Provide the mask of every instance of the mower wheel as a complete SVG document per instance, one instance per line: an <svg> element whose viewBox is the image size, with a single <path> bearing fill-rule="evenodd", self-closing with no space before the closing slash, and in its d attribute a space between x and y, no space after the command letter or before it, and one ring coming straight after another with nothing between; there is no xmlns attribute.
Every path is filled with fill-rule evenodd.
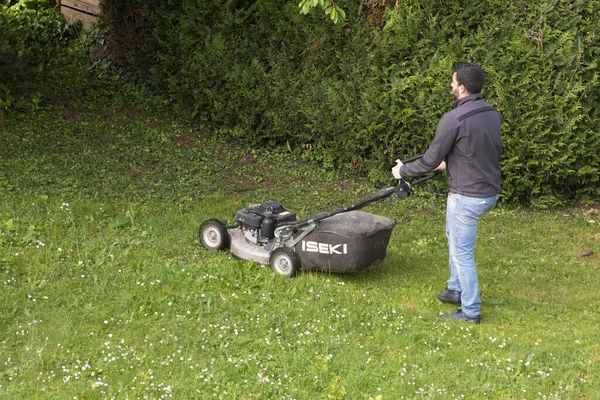
<svg viewBox="0 0 600 400"><path fill-rule="evenodd" d="M228 232L224 223L216 219L209 219L202 223L199 230L199 238L203 246L207 249L212 251L215 250L225 250L229 248L230 242L230 237Z"/></svg>
<svg viewBox="0 0 600 400"><path fill-rule="evenodd" d="M271 252L269 263L272 269L277 273L283 275L287 277L294 277L301 268L301 262L299 257L295 251L288 247L280 247Z"/></svg>

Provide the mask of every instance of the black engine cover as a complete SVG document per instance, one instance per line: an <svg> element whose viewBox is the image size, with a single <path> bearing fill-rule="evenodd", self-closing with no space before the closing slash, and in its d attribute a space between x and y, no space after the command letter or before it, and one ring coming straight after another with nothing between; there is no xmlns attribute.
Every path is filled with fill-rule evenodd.
<svg viewBox="0 0 600 400"><path fill-rule="evenodd" d="M264 217L270 217L274 219L276 228L281 222L292 222L296 221L296 213L288 211L282 207L280 203L269 200L261 204L257 204L249 207L243 210L239 210L236 214L236 221L246 226L257 229L260 228Z"/></svg>

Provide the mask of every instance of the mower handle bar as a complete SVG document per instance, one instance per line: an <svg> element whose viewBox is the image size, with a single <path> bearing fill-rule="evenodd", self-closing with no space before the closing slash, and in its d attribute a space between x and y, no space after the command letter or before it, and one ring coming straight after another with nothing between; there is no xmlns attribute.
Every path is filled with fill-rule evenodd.
<svg viewBox="0 0 600 400"><path fill-rule="evenodd" d="M322 220L341 213L360 209L368 205L381 201L390 196L396 193L398 197L403 199L409 196L413 185L421 184L437 176L440 172L435 172L410 183L403 179L399 180L396 186L391 185L378 191L376 194L371 197L331 212L325 212L312 217L307 218L284 226L293 229L297 229L305 225ZM410 162L420 158L424 155L421 154L405 160L401 162Z"/></svg>
<svg viewBox="0 0 600 400"><path fill-rule="evenodd" d="M401 161L403 164L411 162L419 159L422 158L424 154L421 154L414 156L404 160L401 160Z"/></svg>

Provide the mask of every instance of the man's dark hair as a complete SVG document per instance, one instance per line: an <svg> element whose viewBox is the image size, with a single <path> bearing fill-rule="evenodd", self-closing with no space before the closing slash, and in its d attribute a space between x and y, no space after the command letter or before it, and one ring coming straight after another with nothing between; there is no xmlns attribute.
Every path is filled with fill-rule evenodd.
<svg viewBox="0 0 600 400"><path fill-rule="evenodd" d="M456 78L459 85L463 85L469 94L473 94L480 93L484 85L485 78L483 70L480 65L470 62L458 62L453 65L453 72L456 72L457 76Z"/></svg>

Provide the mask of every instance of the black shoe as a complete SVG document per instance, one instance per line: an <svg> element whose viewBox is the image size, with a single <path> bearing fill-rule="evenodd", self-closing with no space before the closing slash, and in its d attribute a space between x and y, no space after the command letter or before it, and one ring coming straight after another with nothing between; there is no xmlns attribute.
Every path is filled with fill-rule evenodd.
<svg viewBox="0 0 600 400"><path fill-rule="evenodd" d="M471 323L476 324L480 324L480 318L479 316L473 317L468 317L464 314L460 308L456 311L452 313L444 314L443 313L442 317L448 319L453 319L459 321Z"/></svg>
<svg viewBox="0 0 600 400"><path fill-rule="evenodd" d="M446 288L443 292L438 295L438 299L443 302L447 303L456 304L461 304L461 291L451 290L446 287Z"/></svg>

